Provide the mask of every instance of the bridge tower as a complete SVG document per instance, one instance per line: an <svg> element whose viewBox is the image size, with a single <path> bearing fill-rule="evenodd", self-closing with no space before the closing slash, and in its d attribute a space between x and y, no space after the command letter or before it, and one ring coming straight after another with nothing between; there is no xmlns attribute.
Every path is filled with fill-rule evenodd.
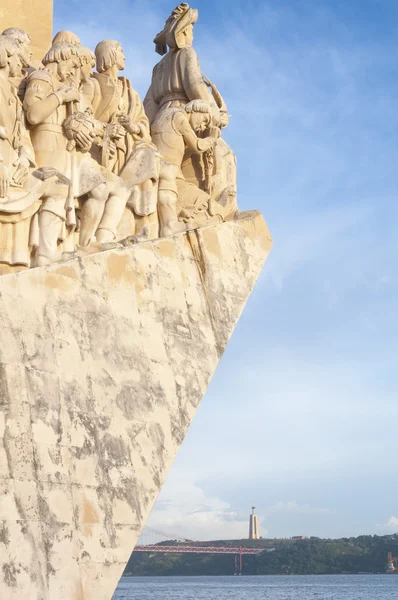
<svg viewBox="0 0 398 600"><path fill-rule="evenodd" d="M252 507L252 514L250 515L249 528L249 539L259 539L258 516L255 513L255 507Z"/></svg>

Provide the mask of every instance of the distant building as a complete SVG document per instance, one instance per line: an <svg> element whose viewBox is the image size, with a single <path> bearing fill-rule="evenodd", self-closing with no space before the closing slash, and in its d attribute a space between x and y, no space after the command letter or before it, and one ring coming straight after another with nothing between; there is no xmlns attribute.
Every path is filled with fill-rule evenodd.
<svg viewBox="0 0 398 600"><path fill-rule="evenodd" d="M249 528L249 539L259 539L258 516L257 518L257 516L254 511L255 511L255 507L252 507L252 514L250 515Z"/></svg>
<svg viewBox="0 0 398 600"><path fill-rule="evenodd" d="M290 539L295 540L304 540L308 539L307 536L294 536Z"/></svg>

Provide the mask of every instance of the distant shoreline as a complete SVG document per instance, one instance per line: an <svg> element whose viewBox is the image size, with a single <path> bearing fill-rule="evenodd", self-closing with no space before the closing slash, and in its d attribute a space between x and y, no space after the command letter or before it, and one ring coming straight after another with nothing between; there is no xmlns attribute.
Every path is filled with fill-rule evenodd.
<svg viewBox="0 0 398 600"><path fill-rule="evenodd" d="M387 576L392 575L385 572L372 572L367 573L335 573L331 574L327 573L305 574L273 574L263 575L257 574L253 575L247 574L242 574L240 577L254 578L259 577L304 577L320 577L361 576L378 576L383 575ZM129 578L178 578L185 577L189 578L196 577L198 578L203 577L209 577L220 578L218 577L234 578L238 576L232 575L182 575L145 575L123 574L122 578L128 579Z"/></svg>
<svg viewBox="0 0 398 600"><path fill-rule="evenodd" d="M243 575L251 576L262 575L272 576L303 575L373 575L386 574L389 551L394 556L398 556L398 535L394 535L378 536L367 535L340 539L323 539L315 537L299 539L222 540L207 542L195 542L195 546L254 547L263 550L259 555L243 555ZM234 576L235 558L234 554L155 553L144 553L133 553L125 570L125 576L181 576ZM162 545L177 546L184 545L173 540L163 541Z"/></svg>

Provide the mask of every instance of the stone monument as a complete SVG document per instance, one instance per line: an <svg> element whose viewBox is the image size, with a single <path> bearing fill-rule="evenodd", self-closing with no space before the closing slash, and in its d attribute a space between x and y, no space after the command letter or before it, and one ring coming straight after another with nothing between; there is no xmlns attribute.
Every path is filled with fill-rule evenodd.
<svg viewBox="0 0 398 600"><path fill-rule="evenodd" d="M199 13L184 2L174 9L154 43L162 58L155 67L144 103L122 72L126 58L118 41L102 40L92 52L73 32L61 31L44 47L40 46L51 34L52 2L40 2L43 12L37 17L35 0L20 0L12 22L6 9L1 9L0 66L0 321L2 336L0 353L0 600L110 600L152 507L273 243L261 213L238 211L234 154L221 136L228 119L225 102L215 85L201 73L197 55L192 46L192 30Z"/></svg>

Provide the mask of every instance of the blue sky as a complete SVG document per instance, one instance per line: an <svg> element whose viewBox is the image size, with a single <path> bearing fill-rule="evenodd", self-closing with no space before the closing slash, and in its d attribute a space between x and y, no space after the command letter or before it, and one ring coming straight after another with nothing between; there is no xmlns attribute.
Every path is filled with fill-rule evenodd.
<svg viewBox="0 0 398 600"><path fill-rule="evenodd" d="M203 71L215 82L224 95L232 118L224 135L237 155L240 209L261 209L275 240L272 252L149 520L151 526L195 539L246 537L251 504L256 504L264 536L281 537L304 534L331 537L398 531L398 483L396 461L398 328L397 323L398 201L398 3L394 0L268 0L256 1L197 0L199 15L194 41ZM66 28L79 34L83 43L91 47L104 38L120 39L128 57L126 73L143 97L149 84L152 68L157 59L152 40L175 5L173 1L119 0L108 2L55 1L55 30Z"/></svg>

